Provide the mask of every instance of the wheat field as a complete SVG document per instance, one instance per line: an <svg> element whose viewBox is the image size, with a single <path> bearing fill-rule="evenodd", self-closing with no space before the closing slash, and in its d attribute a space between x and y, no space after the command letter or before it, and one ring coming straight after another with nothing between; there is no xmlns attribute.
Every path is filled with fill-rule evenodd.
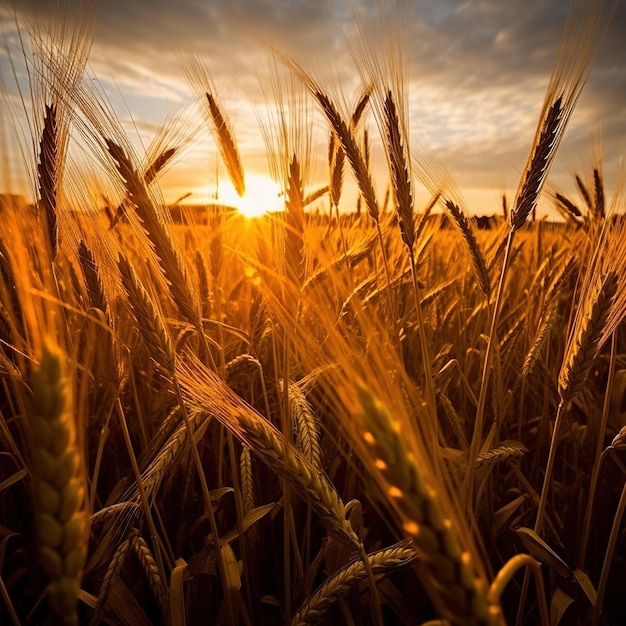
<svg viewBox="0 0 626 626"><path fill-rule="evenodd" d="M227 208L167 206L159 189L159 176L184 150L185 132L167 127L145 152L140 154L91 82L82 80L89 53L89 15L71 32L23 23L25 63L30 63L29 143L25 152L36 202L3 194L0 207L0 618L1 624L248 625L616 625L624 623L626 468L626 227L623 186L605 190L601 160L575 178L579 195L548 192L544 184L608 23L607 2L580 3L568 24L516 194L496 208L487 228L468 214L461 193L434 158L418 164L411 152L405 83L390 49L381 63L370 49L361 50L363 89L350 107L294 59L274 51L275 60L301 89L301 97L286 98L266 134L275 147L272 168L284 194L284 209L253 220ZM233 127L202 61L191 55L185 61L192 101L213 133L232 186L243 195L246 172ZM301 126L313 110L325 122L327 180L321 185L309 183L310 147ZM367 117L378 127L388 166L385 197L373 179ZM557 222L536 219L536 202L543 191L563 217ZM80 166L72 152L75 143L89 156L90 170ZM347 206L343 187L354 182L357 204Z"/></svg>

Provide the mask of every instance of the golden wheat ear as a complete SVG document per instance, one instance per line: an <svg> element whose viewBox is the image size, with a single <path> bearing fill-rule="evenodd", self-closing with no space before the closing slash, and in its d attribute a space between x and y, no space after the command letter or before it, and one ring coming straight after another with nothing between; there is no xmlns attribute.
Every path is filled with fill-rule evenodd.
<svg viewBox="0 0 626 626"><path fill-rule="evenodd" d="M61 351L56 347L44 344L39 365L30 376L32 396L28 418L32 472L35 546L40 566L47 580L47 594L51 609L60 623L70 626L78 624L78 596L87 552L88 518L85 481L82 475L82 462L76 441L76 433L68 380L64 371L65 364Z"/></svg>
<svg viewBox="0 0 626 626"><path fill-rule="evenodd" d="M452 623L496 626L501 623L501 610L497 604L490 604L487 597L487 583L477 571L476 564L469 550L462 544L453 520L445 515L437 491L427 484L416 458L402 435L399 422L394 421L386 406L366 387L360 386L358 390L364 429L363 438L372 461L371 471L383 487L385 495L398 517L404 533L412 538L425 567L426 573L423 577L428 593L442 615Z"/></svg>

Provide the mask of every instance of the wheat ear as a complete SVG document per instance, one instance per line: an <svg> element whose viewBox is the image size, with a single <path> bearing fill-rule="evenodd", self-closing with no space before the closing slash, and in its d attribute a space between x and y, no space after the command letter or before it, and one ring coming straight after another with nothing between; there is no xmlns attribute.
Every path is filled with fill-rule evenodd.
<svg viewBox="0 0 626 626"><path fill-rule="evenodd" d="M400 122L395 102L391 91L387 92L384 104L385 122L387 138L387 147L392 185L396 203L396 210L398 215L402 240L410 251L415 243L415 226L413 210L413 198L409 167L405 147L403 143Z"/></svg>
<svg viewBox="0 0 626 626"><path fill-rule="evenodd" d="M317 419L303 392L297 384L293 382L289 382L287 388L290 409L291 411L291 422L296 434L296 441L297 445L309 462L321 469L321 453L317 423ZM282 379L279 383L279 387L282 392Z"/></svg>
<svg viewBox="0 0 626 626"><path fill-rule="evenodd" d="M450 200L446 200L445 206L453 224L460 234L469 254L476 277L483 293L488 300L491 293L491 285L488 271L484 256L477 241L475 233L469 221L466 216L457 204Z"/></svg>
<svg viewBox="0 0 626 626"><path fill-rule="evenodd" d="M99 621L101 615L106 605L110 592L120 578L121 572L130 549L130 537L119 544L113 555L109 563L98 594L97 609L94 621ZM133 529L130 533L136 533L137 531Z"/></svg>
<svg viewBox="0 0 626 626"><path fill-rule="evenodd" d="M124 181L127 193L145 227L160 262L160 266L167 281L171 296L182 316L200 330L201 324L197 305L193 296L190 291L182 260L174 247L173 242L164 225L160 221L155 207L148 193L145 183L138 174L122 147L110 140L106 140L108 151L115 162L119 173Z"/></svg>
<svg viewBox="0 0 626 626"><path fill-rule="evenodd" d="M118 263L123 285L128 295L129 302L140 333L151 357L165 375L169 375L173 372L175 356L174 351L168 331L160 314L126 258L121 254Z"/></svg>
<svg viewBox="0 0 626 626"><path fill-rule="evenodd" d="M291 278L295 284L300 285L305 275L304 242L303 238L305 221L303 194L303 184L300 165L296 155L294 153L289 165L287 196L285 205L286 239L285 244L287 276Z"/></svg>
<svg viewBox="0 0 626 626"><path fill-rule="evenodd" d="M565 415L567 406L581 390L592 367L607 320L609 316L618 287L618 274L611 270L602 281L599 277L589 289L583 304L585 309L576 320L573 333L568 345L559 376L559 393L561 400L558 407L553 427L541 494L534 529L537 534L541 532L552 475L561 426Z"/></svg>
<svg viewBox="0 0 626 626"><path fill-rule="evenodd" d="M318 622L330 608L333 604L346 595L357 585L367 580L368 574L362 560L357 560L337 571L316 590L303 604L292 619L292 626L310 626ZM399 568L407 566L417 559L417 553L406 541L367 555L373 575L384 576Z"/></svg>
<svg viewBox="0 0 626 626"><path fill-rule="evenodd" d="M242 448L240 456L240 480L242 495L243 511L245 515L254 509L254 487L252 466L251 451L245 444Z"/></svg>
<svg viewBox="0 0 626 626"><path fill-rule="evenodd" d="M45 105L45 112L44 125L40 142L40 153L38 167L39 191L40 203L44 216L52 259L56 256L58 247L57 198L57 173L58 151L57 116L56 105Z"/></svg>
<svg viewBox="0 0 626 626"><path fill-rule="evenodd" d="M487 600L487 583L477 574L470 552L463 549L452 520L445 515L435 490L426 484L417 462L400 430L400 423L395 421L380 400L369 390L361 386L359 391L364 429L363 438L373 462L372 471L384 485L386 496L401 520L403 531L414 539L415 545L428 573L424 580L431 598L444 618L455 624L495 626L500 623L501 611L499 606L489 604Z"/></svg>
<svg viewBox="0 0 626 626"><path fill-rule="evenodd" d="M163 615L169 615L169 599L168 592L162 579L159 574L159 569L153 555L147 543L139 533L131 533L130 542L135 554L139 561L148 580L149 585L163 612Z"/></svg>
<svg viewBox="0 0 626 626"><path fill-rule="evenodd" d="M146 170L144 174L144 181L149 186L172 158L176 152L176 148L171 148L163 150L154 160Z"/></svg>
<svg viewBox="0 0 626 626"><path fill-rule="evenodd" d="M238 195L243 196L245 192L245 186L243 169L240 156L231 130L222 111L214 97L210 92L206 92L206 96L221 154L227 169L229 176Z"/></svg>
<svg viewBox="0 0 626 626"><path fill-rule="evenodd" d="M586 309L578 324L576 324L573 337L568 346L559 375L559 393L563 402L567 404L583 386L593 364L598 348L599 341L602 337L618 288L618 276L616 272L610 271L603 280L598 280L584 305Z"/></svg>
<svg viewBox="0 0 626 626"><path fill-rule="evenodd" d="M59 348L44 344L39 365L32 373L30 380L32 399L28 421L30 429L30 448L32 460L32 474L35 544L41 568L48 581L47 594L51 608L57 619L69 626L78 624L77 605L83 570L87 554L88 517L86 506L86 492L81 459L76 443L76 430L69 391L69 381L64 372L64 360Z"/></svg>
<svg viewBox="0 0 626 626"><path fill-rule="evenodd" d="M559 133L563 128L563 98L561 94L548 108L539 134L534 144L534 149L529 158L515 205L511 213L511 228L514 232L523 226L536 204L539 193L549 169L560 138Z"/></svg>
<svg viewBox="0 0 626 626"><path fill-rule="evenodd" d="M328 478L316 467L267 420L246 404L197 359L191 359L192 366L180 363L177 369L178 380L186 403L192 410L206 411L217 419L270 468L292 485L297 493L308 501L328 531L343 543L359 548L361 544L345 515L344 504Z"/></svg>
<svg viewBox="0 0 626 626"><path fill-rule="evenodd" d="M106 314L108 310L108 301L104 291L102 279L93 252L86 244L84 240L81 240L78 247L78 259L87 290L87 294L90 306L98 309Z"/></svg>
<svg viewBox="0 0 626 626"><path fill-rule="evenodd" d="M329 97L316 86L310 82L310 78L302 77L306 85L311 91L327 118L333 130L337 136L354 173L359 189L364 200L369 214L377 223L379 218L379 208L370 172L365 158L351 130Z"/></svg>

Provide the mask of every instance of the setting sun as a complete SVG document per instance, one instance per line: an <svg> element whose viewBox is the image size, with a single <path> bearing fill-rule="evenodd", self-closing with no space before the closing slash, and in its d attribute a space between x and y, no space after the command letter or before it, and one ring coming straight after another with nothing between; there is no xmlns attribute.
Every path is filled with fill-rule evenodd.
<svg viewBox="0 0 626 626"><path fill-rule="evenodd" d="M280 188L270 177L257 174L246 175L246 190L243 196L239 196L229 182L225 181L219 192L218 202L234 207L243 215L249 218L258 217L266 213L283 210L283 203Z"/></svg>

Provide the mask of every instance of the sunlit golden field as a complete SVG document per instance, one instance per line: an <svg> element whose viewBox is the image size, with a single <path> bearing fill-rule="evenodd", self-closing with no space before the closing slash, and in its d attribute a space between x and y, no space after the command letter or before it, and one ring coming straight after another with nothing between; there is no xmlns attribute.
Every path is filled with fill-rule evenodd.
<svg viewBox="0 0 626 626"><path fill-rule="evenodd" d="M86 29L70 35L24 25L34 51L26 158L36 202L4 194L0 211L0 624L248 625L618 625L624 623L626 468L626 226L623 188L605 189L600 160L575 178L578 195L549 194L562 219L558 224L536 218L536 203L607 23L603 3L587 3L569 25L515 197L494 208L488 229L466 214L462 195L434 157L412 160L401 76L388 49L384 62L365 61L364 88L348 111L306 69L279 54L309 104L294 97L272 118L274 188L259 180L248 186L236 134L199 58L187 59L191 92L214 136L233 188L249 207L280 195L282 209L251 218L227 207L166 206L159 189L159 175L184 147L167 128L145 153L139 153L97 92L80 80L87 58ZM323 184L309 183L310 147L303 132L309 108L325 120L327 176ZM385 196L372 178L366 117L377 123L388 167ZM357 189L357 206L342 195L348 183ZM87 156L91 171L74 157L77 144Z"/></svg>

